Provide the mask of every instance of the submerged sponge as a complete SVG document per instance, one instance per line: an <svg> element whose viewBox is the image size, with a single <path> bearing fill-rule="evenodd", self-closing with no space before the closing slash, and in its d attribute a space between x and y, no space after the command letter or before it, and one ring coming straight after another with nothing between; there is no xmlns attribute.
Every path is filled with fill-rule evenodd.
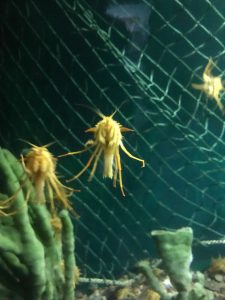
<svg viewBox="0 0 225 300"><path fill-rule="evenodd" d="M204 288L204 275L199 272L193 273L190 268L192 260L192 247L193 233L192 228L188 227L184 227L175 231L157 230L150 232L156 241L158 247L159 253L161 257L166 270L173 285L177 291L177 295L172 298L175 300L210 300L214 299L212 292ZM161 298L166 299L163 294Z"/></svg>
<svg viewBox="0 0 225 300"><path fill-rule="evenodd" d="M60 223L60 229L57 233L54 227L52 217L45 203L38 203L34 201L35 197L35 191L31 183L27 177L20 162L7 150L0 149L0 257L0 299L49 300L74 300L74 277L75 263L73 226L68 213L65 209L58 212L58 223Z"/></svg>

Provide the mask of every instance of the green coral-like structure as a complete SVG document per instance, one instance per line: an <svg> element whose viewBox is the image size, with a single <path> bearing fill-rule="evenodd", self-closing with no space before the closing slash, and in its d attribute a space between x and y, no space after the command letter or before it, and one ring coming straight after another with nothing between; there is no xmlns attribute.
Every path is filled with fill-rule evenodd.
<svg viewBox="0 0 225 300"><path fill-rule="evenodd" d="M55 229L53 220L46 203L39 203L35 200L35 191L20 162L8 151L4 149L0 149L0 300L74 300L74 277L75 265L74 242L74 232L72 223L67 210L63 209L58 211L57 222L60 226L58 231Z"/></svg>
<svg viewBox="0 0 225 300"><path fill-rule="evenodd" d="M184 227L175 231L157 230L151 232L151 234L154 238L156 242L160 256L162 260L166 272L169 276L171 282L176 291L172 294L168 292L166 288L157 277L148 261L141 261L136 265L145 276L150 287L159 294L161 300L213 300L214 298L213 293L204 287L204 275L199 272L192 272L190 268L192 260L192 247L193 233L192 229L188 227Z"/></svg>

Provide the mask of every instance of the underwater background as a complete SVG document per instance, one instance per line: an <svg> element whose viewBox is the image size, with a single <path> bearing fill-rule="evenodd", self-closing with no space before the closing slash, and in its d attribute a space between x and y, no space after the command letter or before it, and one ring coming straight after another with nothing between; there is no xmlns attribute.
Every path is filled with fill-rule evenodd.
<svg viewBox="0 0 225 300"><path fill-rule="evenodd" d="M93 137L84 131L97 124L101 119L95 111L100 110L103 115L110 115L116 111L114 119L124 126L135 130L124 134L124 144L132 154L145 160L146 166L142 169L140 163L121 153L123 181L126 197L122 196L119 186L114 188L111 180L102 178L102 161L98 166L93 180L88 183L88 170L78 179L66 184L82 191L74 194L71 200L80 218L74 218L76 237L76 256L78 265L85 276L98 276L112 278L131 269L134 263L143 258L156 258L157 254L150 235L151 231L157 229L175 229L185 226L193 227L195 239L193 250L194 258L193 267L198 269L207 264L211 258L224 253L223 246L203 246L200 241L224 239L225 219L225 170L224 115L214 99L210 99L203 93L192 88L191 83L202 83L202 74L211 56L216 65L211 73L224 79L225 61L224 57L225 11L225 2L218 0L211 1L203 0L102 1L62 1L2 0L0 4L0 25L1 29L0 64L1 71L0 90L0 104L1 124L0 139L1 147L7 148L18 156L29 147L22 139L39 146L54 142L48 150L56 156L83 149L86 142ZM79 172L91 156L87 153L59 158L57 172L64 181ZM223 95L221 90L221 102L223 105Z"/></svg>

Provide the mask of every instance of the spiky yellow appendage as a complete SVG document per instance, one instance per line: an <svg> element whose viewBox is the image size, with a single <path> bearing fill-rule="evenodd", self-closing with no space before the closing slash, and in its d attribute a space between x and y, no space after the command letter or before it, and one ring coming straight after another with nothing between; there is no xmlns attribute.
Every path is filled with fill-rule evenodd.
<svg viewBox="0 0 225 300"><path fill-rule="evenodd" d="M69 210L74 211L68 199L75 190L64 185L60 182L56 174L56 165L57 159L48 151L47 146L49 145L41 146L37 146L29 143L32 147L25 156L22 156L22 163L25 171L31 180L35 188L36 196L36 201L44 203L47 198L50 205L50 209L54 218L57 215L56 210L55 201L61 204L64 208Z"/></svg>
<svg viewBox="0 0 225 300"><path fill-rule="evenodd" d="M75 152L71 152L60 156L64 156L73 155L84 152L88 150L93 147L94 150L86 165L84 167L80 172L69 180L73 180L81 176L90 166L93 162L93 166L89 178L90 181L95 173L100 156L103 155L104 162L103 173L103 177L113 179L113 184L115 188L117 179L119 173L119 182L121 191L123 196L125 196L122 179L122 168L119 150L120 147L131 159L137 160L141 162L144 168L145 164L144 160L136 157L131 154L125 147L122 141L122 132L132 131L133 130L121 126L117 121L113 120L114 114L106 116L99 114L102 118L95 126L86 130L86 132L90 132L94 134L94 138L86 143L86 148L80 151Z"/></svg>
<svg viewBox="0 0 225 300"><path fill-rule="evenodd" d="M225 108L221 100L221 96L220 93L225 90L224 85L223 87L223 82L220 76L213 76L212 73L213 68L215 64L214 63L212 59L213 58L209 58L208 64L206 66L202 76L203 78L203 83L200 84L192 83L192 87L195 89L200 90L206 94L209 98L213 98L216 102L220 110L224 113L225 113Z"/></svg>

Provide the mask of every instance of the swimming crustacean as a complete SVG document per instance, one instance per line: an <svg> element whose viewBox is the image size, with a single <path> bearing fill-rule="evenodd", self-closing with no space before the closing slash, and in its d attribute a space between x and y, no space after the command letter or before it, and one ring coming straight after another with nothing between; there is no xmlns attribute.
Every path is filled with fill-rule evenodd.
<svg viewBox="0 0 225 300"><path fill-rule="evenodd" d="M57 159L49 152L47 148L49 145L42 146L38 146L28 143L28 144L32 146L30 150L25 155L21 155L22 164L24 169L34 186L35 191L36 195L36 201L40 203L45 203L47 198L50 205L50 210L53 217L56 217L56 212L55 201L58 201L65 209L73 210L73 209L68 199L69 196L73 193L74 189L64 186L59 180L56 174L56 163Z"/></svg>
<svg viewBox="0 0 225 300"><path fill-rule="evenodd" d="M203 73L203 83L201 84L192 83L192 87L198 90L200 90L204 92L208 97L213 98L214 98L218 106L223 113L225 113L225 108L223 104L222 105L221 97L220 95L221 91L225 91L221 77L212 75L212 70L215 65L215 64L212 59L213 58L209 58L208 64L207 64Z"/></svg>
<svg viewBox="0 0 225 300"><path fill-rule="evenodd" d="M104 162L103 173L103 177L113 179L113 186L116 187L117 178L119 173L119 182L121 191L123 196L125 196L122 179L122 169L119 148L121 148L126 155L135 160L142 162L142 167L146 166L145 165L145 161L132 155L125 147L122 141L123 136L122 135L123 132L132 131L132 129L126 128L121 125L113 119L114 113L110 116L106 116L100 113L97 114L103 119L98 122L95 126L86 130L86 132L90 132L94 134L93 140L89 140L86 144L84 149L76 152L70 152L59 156L64 156L73 155L85 152L91 148L95 148L89 159L87 163L79 173L67 181L74 180L82 175L90 166L93 161L93 166L89 177L89 181L93 178L100 157L103 153Z"/></svg>

